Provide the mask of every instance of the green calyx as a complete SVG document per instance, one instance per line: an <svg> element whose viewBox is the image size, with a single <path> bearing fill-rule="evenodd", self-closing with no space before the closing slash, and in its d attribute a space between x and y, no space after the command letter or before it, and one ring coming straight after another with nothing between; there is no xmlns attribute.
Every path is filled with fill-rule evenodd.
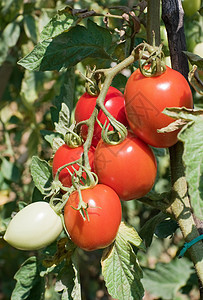
<svg viewBox="0 0 203 300"><path fill-rule="evenodd" d="M165 72L166 68L165 64L163 60L164 56L164 54L162 50L162 44L158 47L154 45L152 46L144 42L142 50L140 50L139 55L139 67L142 74L146 77L151 77L160 76L161 74ZM148 56L148 58L143 61L142 58L146 56Z"/></svg>
<svg viewBox="0 0 203 300"><path fill-rule="evenodd" d="M76 148L82 145L83 144L83 140L80 135L76 132L76 126L74 122L68 129L68 130L64 138L65 143L71 148Z"/></svg>

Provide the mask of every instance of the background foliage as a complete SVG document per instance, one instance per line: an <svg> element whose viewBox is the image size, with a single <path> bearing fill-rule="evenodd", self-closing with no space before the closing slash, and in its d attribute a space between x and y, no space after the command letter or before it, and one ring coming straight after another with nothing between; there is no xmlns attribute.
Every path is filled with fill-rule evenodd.
<svg viewBox="0 0 203 300"><path fill-rule="evenodd" d="M73 111L77 100L85 90L84 81L80 74L85 72L85 65L90 64L99 67L110 67L113 60L123 60L130 47L128 37L118 45L117 41L122 37L122 33L112 28L122 28L122 22L118 19L110 19L109 30L106 29L101 14L107 14L108 7L136 5L137 1L114 0L88 1L39 0L35 1L12 0L0 2L0 122L1 137L0 152L0 233L4 232L12 214L28 203L35 201L41 197L40 191L35 188L30 173L31 160L33 155L37 155L43 159L48 160L52 154L51 148L44 136L50 131L54 130L53 122L58 120L58 113L62 102L66 103L70 110ZM136 201L123 202L123 218L138 231L147 246L152 245L145 251L136 250L139 261L144 272L143 285L147 291L144 299L199 299L197 279L190 261L187 257L177 260L177 254L183 245L180 232L176 223L157 211L150 208ZM45 299L68 299L70 291L65 290L66 285L70 286L71 276L76 272L71 263L63 268L60 274L61 278L56 278L57 270L53 274L48 267L45 271L38 262L45 253L23 252L8 246L0 236L0 299L16 299L39 299L43 293ZM101 251L89 253L79 250L82 290L82 299L111 299L105 287L100 265ZM202 19L198 12L191 16L185 16L185 31L188 50L197 54L196 45L203 42L202 28ZM169 158L167 150L155 149L158 161L158 175L154 190L160 193L168 191L170 187ZM123 91L128 77L132 68L120 74L114 80L113 85ZM139 44L146 36L145 26L146 13L143 12L141 28L134 41L134 45ZM161 34L167 63L169 59L169 53L165 29L162 23L161 28ZM85 8L93 12L91 18L84 18L80 25L76 25L81 16L76 10ZM203 102L199 95L193 91L196 107L202 108ZM55 244L47 248L46 253L53 254L55 250ZM109 266L103 262L104 274L109 275ZM72 52L78 53L78 60L71 60ZM120 15L123 11L119 8L110 10ZM64 48L67 44L71 47L66 49L64 56ZM66 8L65 13L63 9L67 5L73 8ZM35 276L40 272L43 276ZM23 267L17 272L23 262ZM55 26L60 22L61 26ZM47 40L54 37L54 40ZM46 287L44 291L44 282Z"/></svg>

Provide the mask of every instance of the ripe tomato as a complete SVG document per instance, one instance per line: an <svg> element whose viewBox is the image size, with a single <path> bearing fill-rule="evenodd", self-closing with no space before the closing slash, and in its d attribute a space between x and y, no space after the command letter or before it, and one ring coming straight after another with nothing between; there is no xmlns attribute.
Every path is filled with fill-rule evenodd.
<svg viewBox="0 0 203 300"><path fill-rule="evenodd" d="M160 76L148 78L142 75L138 68L129 78L126 85L124 94L125 98L125 105L127 118L131 129L132 129L135 134L148 144L153 146L162 148L174 145L177 141L177 136L178 130L170 133L158 133L157 130L167 126L175 120L163 114L162 111L167 107L180 107L193 108L193 100L190 88L185 78L178 72L166 66L166 71Z"/></svg>
<svg viewBox="0 0 203 300"><path fill-rule="evenodd" d="M107 110L120 122L126 126L128 125L128 124L125 113L124 102L124 97L122 93L114 87L110 87L107 93L104 104ZM77 124L81 121L89 119L95 107L97 98L96 96L92 96L87 93L84 93L77 102L75 112L75 119ZM97 122L95 124L94 130L94 134L92 142L92 144L95 148L97 144L101 137L101 128ZM107 118L101 110L98 115L98 120L103 124L104 124L106 119L108 124L109 123ZM81 128L81 133L83 138L86 139L88 131L88 127L84 124ZM114 129L110 125L109 130L110 130Z"/></svg>
<svg viewBox="0 0 203 300"><path fill-rule="evenodd" d="M79 201L79 195L77 191L71 194L68 201L65 206L64 211L64 217L65 225L72 241L79 247L87 251L90 251L106 247L111 244L114 240L116 236L121 220L122 212L120 200L118 196L114 190L107 186L102 184L98 184L92 188L86 189L81 191L83 201L88 204L87 213L88 211L89 221L83 219L79 211L72 209L78 207Z"/></svg>
<svg viewBox="0 0 203 300"><path fill-rule="evenodd" d="M155 181L157 169L156 160L151 148L141 140L130 133L124 141L117 145L111 145L107 144L101 139L97 146L95 151L94 164L95 171L98 176L99 183L105 184L111 187L117 193L121 200L130 200L142 197L143 196L150 191Z"/></svg>
<svg viewBox="0 0 203 300"><path fill-rule="evenodd" d="M75 161L81 157L83 153L83 146L80 146L76 148L70 148L68 145L64 144L63 145L59 147L54 156L53 160L52 169L53 177L55 177L58 169L62 166L71 162ZM71 176L68 171L68 168L72 173L74 172L73 167L78 171L79 167L76 163L72 165L67 167L62 170L59 175L59 179L63 185L64 186L69 187L72 185L72 181ZM93 161L95 149L93 146L91 146L88 154L90 165L93 171ZM83 176L85 179L85 172L83 172Z"/></svg>
<svg viewBox="0 0 203 300"><path fill-rule="evenodd" d="M63 227L60 216L56 214L54 210L50 206L48 202L38 201L40 202L35 202L28 205L18 212L13 218L9 224L5 233L4 238L9 244L18 249L23 250L35 250L40 249L52 243L59 236L63 229Z"/></svg>

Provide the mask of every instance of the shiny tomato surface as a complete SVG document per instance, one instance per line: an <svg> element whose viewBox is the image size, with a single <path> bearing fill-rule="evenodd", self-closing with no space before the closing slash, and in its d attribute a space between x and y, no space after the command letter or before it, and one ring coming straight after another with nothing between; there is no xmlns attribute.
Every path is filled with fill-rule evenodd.
<svg viewBox="0 0 203 300"><path fill-rule="evenodd" d="M117 89L113 87L109 87L105 100L104 104L106 108L112 115L114 117L120 122L126 126L128 126L128 123L126 117L124 105L124 97L122 93ZM95 107L97 97L89 95L88 93L84 93L77 102L75 112L75 119L77 124L81 121L89 119ZM94 129L94 134L92 142L92 145L96 147L97 144L101 137L101 127L96 121ZM98 119L103 125L107 119L107 124L109 123L108 119L101 110L98 115ZM88 130L88 128L85 124L81 128L81 133L83 138L86 139ZM113 130L112 126L110 126L108 130Z"/></svg>
<svg viewBox="0 0 203 300"><path fill-rule="evenodd" d="M62 231L63 229L63 225L60 216L57 214L55 212L47 202L42 201L38 201L30 204L25 207L16 214L11 220L7 228L4 238L9 244L18 249L23 250L37 250L45 247L55 241Z"/></svg>
<svg viewBox="0 0 203 300"><path fill-rule="evenodd" d="M179 131L177 130L173 132L165 133L158 133L157 130L167 126L175 120L161 112L167 107L180 107L193 108L193 100L191 91L189 85L183 75L176 71L166 66L166 70L162 75L150 78L143 76L138 68L129 78L126 85L124 94L125 98L125 105L127 118L131 129L132 129L135 134L148 144L153 146L162 148L174 145L177 141L177 135Z"/></svg>
<svg viewBox="0 0 203 300"><path fill-rule="evenodd" d="M78 210L73 209L73 207L77 209L79 202L79 195L77 191L71 194L68 201L65 206L64 211L64 219L66 228L69 234L72 241L79 247L87 251L90 251L98 249L107 247L109 245L115 240L121 220L122 212L120 200L117 194L111 188L103 184L99 184L94 187L87 189L81 191L83 201L88 204L87 213L88 211L89 220L84 220Z"/></svg>
<svg viewBox="0 0 203 300"><path fill-rule="evenodd" d="M110 186L117 193L121 200L130 200L140 198L150 191L155 181L157 170L157 166L155 157L150 147L137 137L130 133L126 139L121 143L117 145L108 145L101 139L96 148L94 159L94 168L100 183Z"/></svg>
<svg viewBox="0 0 203 300"><path fill-rule="evenodd" d="M64 144L63 145L59 147L54 156L53 160L52 169L53 177L55 178L58 169L64 165L77 160L82 156L83 152L83 146L80 146L76 148L70 148L68 145ZM79 167L76 163L72 165L67 167L62 170L59 175L59 179L61 182L65 187L69 187L72 185L72 181L71 176L68 171L68 168L72 173L74 172L73 167L78 171ZM91 146L88 154L90 165L93 171L93 163L95 148ZM85 172L83 172L83 176L85 179Z"/></svg>

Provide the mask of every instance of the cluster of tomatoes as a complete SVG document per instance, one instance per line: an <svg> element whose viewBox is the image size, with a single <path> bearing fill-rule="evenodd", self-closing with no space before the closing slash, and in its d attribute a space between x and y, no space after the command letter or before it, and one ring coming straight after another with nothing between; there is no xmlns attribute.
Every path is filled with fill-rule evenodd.
<svg viewBox="0 0 203 300"><path fill-rule="evenodd" d="M180 73L167 67L165 72L159 76L153 77L145 77L138 68L129 78L126 85L124 95L114 87L110 87L105 98L104 105L111 115L125 126L128 130L128 134L124 141L115 145L105 143L101 137L101 128L98 123L103 124L109 121L101 109L98 114L99 123L95 122L92 143L88 153L90 168L98 177L98 184L88 188L76 190L70 194L63 211L65 227L72 241L81 248L88 251L106 247L115 240L122 217L121 201L126 201L143 197L150 191L154 184L157 171L156 159L150 146L157 147L170 147L177 142L177 131L158 134L157 130L167 126L174 120L161 112L167 107L180 107L193 108L193 103L191 90L186 80ZM29 205L15 215L8 227L4 239L17 248L25 250L33 250L41 248L54 241L62 231L63 227L60 217L54 211L47 202L37 202ZM53 177L55 177L59 168L77 160L82 157L84 150L82 145L74 148L64 144L59 147L54 156L52 165ZM95 107L97 97L84 93L78 101L75 111L75 119L77 123L89 119ZM64 187L72 187L72 174L79 169L79 165L73 163L62 169L59 175L59 180ZM81 202L85 205L88 218L84 218L78 208ZM85 141L89 128L85 125L81 126L81 135ZM85 178L87 174L83 172L81 177ZM28 221L32 215L32 222ZM32 227L31 223L37 225ZM109 130L113 129L110 125Z"/></svg>
<svg viewBox="0 0 203 300"><path fill-rule="evenodd" d="M104 105L111 115L128 128L128 135L124 141L116 145L106 144L101 137L101 128L98 123L103 124L109 120L100 109L98 116L99 123L95 122L92 144L89 150L89 160L92 171L97 174L99 183L95 186L81 191L76 191L71 194L64 208L64 219L66 228L73 242L81 248L87 250L93 250L106 247L114 241L121 221L122 212L120 200L125 201L141 198L149 192L154 185L157 169L156 159L150 146L157 147L170 147L177 142L177 131L159 134L156 130L166 126L175 121L161 112L167 107L180 107L193 108L193 103L191 90L186 80L180 73L167 67L165 72L159 76L150 78L142 75L138 68L128 79L124 95L114 87L110 87L105 98ZM55 176L59 167L81 157L83 153L83 146L72 148L65 144L57 150L53 159L53 176ZM84 93L78 101L75 110L75 119L77 123L89 119L95 107L97 97ZM58 178L64 186L71 187L71 174L74 169L80 168L76 165L71 165L61 171ZM89 221L83 219L77 208L81 197L88 208ZM87 125L82 125L81 134L84 140L87 138L88 129ZM109 130L113 129L110 125Z"/></svg>

